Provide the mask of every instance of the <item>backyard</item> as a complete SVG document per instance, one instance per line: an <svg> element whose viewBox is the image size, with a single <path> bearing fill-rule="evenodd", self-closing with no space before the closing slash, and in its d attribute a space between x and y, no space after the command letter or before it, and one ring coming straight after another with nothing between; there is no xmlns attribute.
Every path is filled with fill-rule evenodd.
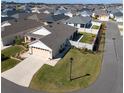
<svg viewBox="0 0 124 93"><path fill-rule="evenodd" d="M80 32L80 34L84 35L83 36L80 41L80 42L85 43L92 44L94 40L96 37L96 35L89 33L84 32Z"/></svg>
<svg viewBox="0 0 124 93"><path fill-rule="evenodd" d="M100 26L94 25L93 24L92 29L99 29Z"/></svg>
<svg viewBox="0 0 124 93"><path fill-rule="evenodd" d="M3 61L2 59L1 64L1 70L2 72L9 69L13 67L20 62L20 61L16 59L17 54L18 54L24 50L25 50L24 47L17 45L13 46L12 46L8 48L1 51ZM12 59L12 57L13 57L13 58Z"/></svg>
<svg viewBox="0 0 124 93"><path fill-rule="evenodd" d="M102 38L100 43L99 52L92 52L84 49L82 50L75 48L71 48L67 54L53 67L48 65L45 65L34 75L29 87L33 89L35 89L41 91L45 91L55 93L59 93L68 92L76 90L87 87L96 81L100 72L102 60L104 48L105 38L105 34L102 34ZM73 58L72 65L70 64L70 60L71 56ZM71 74L70 72L70 67L72 67ZM71 78L70 76L71 75Z"/></svg>

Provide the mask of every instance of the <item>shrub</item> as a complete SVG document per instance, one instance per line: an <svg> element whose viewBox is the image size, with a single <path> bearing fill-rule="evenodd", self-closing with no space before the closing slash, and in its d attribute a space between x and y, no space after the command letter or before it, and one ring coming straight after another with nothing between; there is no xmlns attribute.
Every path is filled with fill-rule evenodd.
<svg viewBox="0 0 124 93"><path fill-rule="evenodd" d="M1 61L3 61L9 59L9 57L8 57L3 54L1 54Z"/></svg>
<svg viewBox="0 0 124 93"><path fill-rule="evenodd" d="M15 39L15 44L17 45L21 45L22 44L22 40L20 36L16 36Z"/></svg>

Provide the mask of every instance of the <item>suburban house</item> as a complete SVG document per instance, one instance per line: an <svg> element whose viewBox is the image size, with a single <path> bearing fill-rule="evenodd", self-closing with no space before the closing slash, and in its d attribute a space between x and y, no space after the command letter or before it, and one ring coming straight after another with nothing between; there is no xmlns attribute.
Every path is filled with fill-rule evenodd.
<svg viewBox="0 0 124 93"><path fill-rule="evenodd" d="M123 22L123 12L121 10L117 9L112 11L111 11L109 16L111 17L109 18L112 18L118 22Z"/></svg>
<svg viewBox="0 0 124 93"><path fill-rule="evenodd" d="M76 15L80 15L86 17L87 16L91 16L92 14L92 10L87 8L82 8L82 9L78 11Z"/></svg>
<svg viewBox="0 0 124 93"><path fill-rule="evenodd" d="M109 16L106 10L100 9L95 9L93 12L92 17L95 18L96 18L102 21L108 21L109 20Z"/></svg>
<svg viewBox="0 0 124 93"><path fill-rule="evenodd" d="M43 12L43 13L48 14L54 14L55 9L45 9Z"/></svg>
<svg viewBox="0 0 124 93"><path fill-rule="evenodd" d="M1 11L1 17L9 17L14 14L18 12L17 11L11 8L6 8L8 9L3 9L5 10Z"/></svg>
<svg viewBox="0 0 124 93"><path fill-rule="evenodd" d="M31 9L32 13L40 13L39 8L37 7L35 7Z"/></svg>
<svg viewBox="0 0 124 93"><path fill-rule="evenodd" d="M58 8L55 12L54 10L54 15L58 15L63 14L66 16L73 17L73 15L70 10L65 9L64 7L62 7Z"/></svg>
<svg viewBox="0 0 124 93"><path fill-rule="evenodd" d="M29 48L30 54L34 54L42 57L47 59L52 59L56 57L57 57L57 55L64 51L66 49L71 46L69 40L73 39L76 34L76 28L72 27L62 23L58 22L54 23L53 23L49 25L38 27L40 28L35 29L32 31L25 34L25 42L28 42L29 44Z"/></svg>
<svg viewBox="0 0 124 93"><path fill-rule="evenodd" d="M2 37L1 41L2 41L1 45L2 47L5 46L13 44L17 35L18 36L21 38L23 38L24 34L29 31L31 31L31 30L36 28L40 26L42 26L42 24L41 23L34 20L30 20L20 19L14 19L12 20L5 21L2 23L1 30L1 37Z"/></svg>
<svg viewBox="0 0 124 93"><path fill-rule="evenodd" d="M32 13L31 15L27 16L27 19L29 19L37 21L41 23L43 24L41 25L47 25L48 24L46 18L51 15L43 13Z"/></svg>
<svg viewBox="0 0 124 93"><path fill-rule="evenodd" d="M1 17L1 22L7 21L9 20L16 19L13 17Z"/></svg>
<svg viewBox="0 0 124 93"><path fill-rule="evenodd" d="M10 17L16 18L16 19L20 18L24 19L33 14L31 13L18 13L14 14Z"/></svg>
<svg viewBox="0 0 124 93"><path fill-rule="evenodd" d="M81 16L75 16L65 21L65 24L78 28L90 28L92 24L91 21L93 20L88 16L85 17Z"/></svg>
<svg viewBox="0 0 124 93"><path fill-rule="evenodd" d="M52 15L52 14L45 17L47 18L44 19L48 24L51 23L59 21L64 21L68 19L69 19L69 17L64 15L65 14Z"/></svg>

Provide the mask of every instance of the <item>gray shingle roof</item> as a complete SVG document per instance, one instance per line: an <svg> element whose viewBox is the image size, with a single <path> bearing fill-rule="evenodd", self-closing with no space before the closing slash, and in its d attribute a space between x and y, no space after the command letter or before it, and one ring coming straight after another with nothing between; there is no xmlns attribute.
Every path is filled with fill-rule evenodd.
<svg viewBox="0 0 124 93"><path fill-rule="evenodd" d="M122 17L123 15L123 13L119 11L112 14L117 17Z"/></svg>
<svg viewBox="0 0 124 93"><path fill-rule="evenodd" d="M4 27L3 31L1 33L2 35L0 36L5 37L9 36L19 33L24 33L30 31L35 28L40 27L38 26L42 26L41 23L34 20L29 20L19 19L15 21L13 20L7 22L11 23L11 26Z"/></svg>
<svg viewBox="0 0 124 93"><path fill-rule="evenodd" d="M52 22L59 21L64 19L68 19L70 17L63 15L65 14L60 14L58 15L49 15L44 19L48 22Z"/></svg>
<svg viewBox="0 0 124 93"><path fill-rule="evenodd" d="M87 16L87 17L80 16L76 16L74 17L73 17L65 21L65 22L70 23L81 24L85 24L90 22L91 20L91 18Z"/></svg>
<svg viewBox="0 0 124 93"><path fill-rule="evenodd" d="M29 18L27 19L30 19L38 21L45 21L45 18L50 14L40 13L32 13L32 15L27 17Z"/></svg>
<svg viewBox="0 0 124 93"><path fill-rule="evenodd" d="M94 11L95 15L108 15L107 11L106 10L96 9Z"/></svg>
<svg viewBox="0 0 124 93"><path fill-rule="evenodd" d="M76 30L76 28L69 26L65 24L61 23L57 24L59 23L53 23L53 24L46 26L44 26L45 28L51 32L52 32L52 33L48 35L43 38L40 39L40 41L41 41L48 46L54 51L55 50L59 48L57 47L61 47L60 46L65 40L66 39L70 37L70 35L72 35Z"/></svg>

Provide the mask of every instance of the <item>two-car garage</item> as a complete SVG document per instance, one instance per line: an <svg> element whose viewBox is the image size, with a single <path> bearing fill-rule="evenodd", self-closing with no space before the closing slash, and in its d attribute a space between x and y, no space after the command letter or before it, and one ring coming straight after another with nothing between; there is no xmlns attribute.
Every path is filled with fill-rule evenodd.
<svg viewBox="0 0 124 93"><path fill-rule="evenodd" d="M30 54L31 54L41 57L43 59L52 59L52 53L51 49L41 42L39 41L30 45L29 46L29 50Z"/></svg>

